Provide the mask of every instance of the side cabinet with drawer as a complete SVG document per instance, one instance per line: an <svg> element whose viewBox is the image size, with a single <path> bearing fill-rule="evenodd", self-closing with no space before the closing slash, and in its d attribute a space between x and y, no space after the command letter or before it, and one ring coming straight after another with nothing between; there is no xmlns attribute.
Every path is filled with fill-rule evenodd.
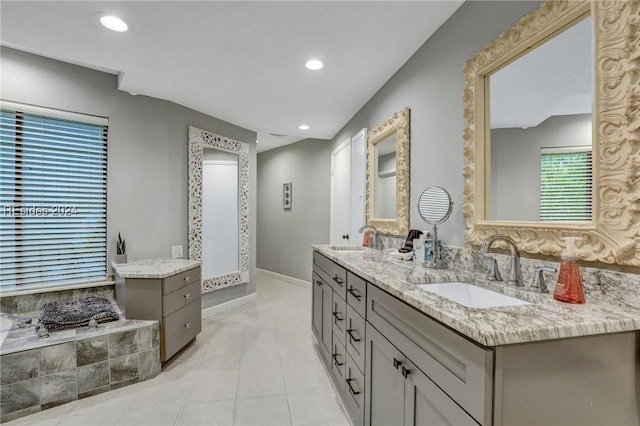
<svg viewBox="0 0 640 426"><path fill-rule="evenodd" d="M126 319L157 320L160 324L160 335L161 361L165 362L169 360L194 339L201 330L201 304L200 267L192 269L160 279L140 278L122 278L116 272L116 300Z"/></svg>

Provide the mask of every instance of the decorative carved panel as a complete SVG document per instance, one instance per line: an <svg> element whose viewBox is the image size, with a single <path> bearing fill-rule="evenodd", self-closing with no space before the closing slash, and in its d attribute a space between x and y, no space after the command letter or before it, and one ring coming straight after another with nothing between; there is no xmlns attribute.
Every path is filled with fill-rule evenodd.
<svg viewBox="0 0 640 426"><path fill-rule="evenodd" d="M189 126L189 220L189 258L195 260L202 261L202 168L203 148L213 148L237 154L239 158L239 233L239 271L221 276L202 279L202 293L207 293L219 289L249 282L249 231L248 220L249 216L248 205L249 183L249 144L191 126Z"/></svg>

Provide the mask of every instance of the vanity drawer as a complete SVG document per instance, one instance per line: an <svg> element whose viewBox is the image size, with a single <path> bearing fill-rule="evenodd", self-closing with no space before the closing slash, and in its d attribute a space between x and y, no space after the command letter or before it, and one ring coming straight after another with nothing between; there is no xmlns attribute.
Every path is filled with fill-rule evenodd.
<svg viewBox="0 0 640 426"><path fill-rule="evenodd" d="M201 300L199 296L198 298L189 304L163 319L164 341L162 359L166 361L170 358L198 334L201 330Z"/></svg>
<svg viewBox="0 0 640 426"><path fill-rule="evenodd" d="M346 341L345 345L347 352L351 355L361 371L364 371L365 363L365 349L366 345L365 340L365 320L349 305L347 305Z"/></svg>
<svg viewBox="0 0 640 426"><path fill-rule="evenodd" d="M200 277L201 273L200 266L195 268L191 269L164 279L163 282L163 295L166 295L197 281L200 281Z"/></svg>
<svg viewBox="0 0 640 426"><path fill-rule="evenodd" d="M347 305L345 300L338 296L338 295L334 290L333 295L332 318L332 327L334 335L334 339L337 337L344 346L345 343L345 339L347 319Z"/></svg>
<svg viewBox="0 0 640 426"><path fill-rule="evenodd" d="M351 306L364 318L366 318L366 281L352 273L348 271L347 276L347 303Z"/></svg>
<svg viewBox="0 0 640 426"><path fill-rule="evenodd" d="M368 282L367 287L367 320L453 400L481 424L486 425L491 424L492 415L493 375L493 351L467 339Z"/></svg>
<svg viewBox="0 0 640 426"><path fill-rule="evenodd" d="M322 270L328 277L332 276L334 262L319 253L314 251L313 254L313 260L314 268Z"/></svg>
<svg viewBox="0 0 640 426"><path fill-rule="evenodd" d="M167 295L163 296L163 317L166 317L190 303L200 296L201 292L201 286L199 281L197 281Z"/></svg>
<svg viewBox="0 0 640 426"><path fill-rule="evenodd" d="M345 367L347 355L344 345L334 332L333 338L331 360L331 371L336 379L336 382L341 386L336 386L344 391L345 379Z"/></svg>
<svg viewBox="0 0 640 426"><path fill-rule="evenodd" d="M339 296L346 300L347 294L346 295L347 283L347 273L346 269L334 263L333 271L331 275L331 285L335 291L339 294Z"/></svg>
<svg viewBox="0 0 640 426"><path fill-rule="evenodd" d="M352 418L353 424L355 426L361 426L364 424L365 388L365 382L364 375L357 366L353 358L347 353L346 359L345 374L346 390L345 388L346 399L345 404L347 411Z"/></svg>

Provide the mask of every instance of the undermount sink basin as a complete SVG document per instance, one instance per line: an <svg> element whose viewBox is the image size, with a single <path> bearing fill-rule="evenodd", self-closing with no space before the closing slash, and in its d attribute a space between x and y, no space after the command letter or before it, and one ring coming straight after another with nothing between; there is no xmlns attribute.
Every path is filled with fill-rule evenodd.
<svg viewBox="0 0 640 426"><path fill-rule="evenodd" d="M359 246L329 246L330 249L337 251L363 251L363 247Z"/></svg>
<svg viewBox="0 0 640 426"><path fill-rule="evenodd" d="M436 294L457 303L470 308L486 308L525 305L532 304L526 301L471 284L458 282L449 282L447 283L423 284L418 286L421 290Z"/></svg>

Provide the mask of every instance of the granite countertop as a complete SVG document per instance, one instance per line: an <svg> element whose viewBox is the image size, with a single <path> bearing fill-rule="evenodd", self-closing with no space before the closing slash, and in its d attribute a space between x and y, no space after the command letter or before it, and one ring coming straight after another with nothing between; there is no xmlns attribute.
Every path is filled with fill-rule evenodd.
<svg viewBox="0 0 640 426"><path fill-rule="evenodd" d="M158 258L159 259L147 259L139 260L127 263L112 263L112 267L117 274L124 278L139 278L162 279L175 274L200 266L202 262L184 259Z"/></svg>
<svg viewBox="0 0 640 426"><path fill-rule="evenodd" d="M541 294L514 288L486 280L485 275L471 271L447 269L434 270L425 268L419 263L391 259L387 252L367 248L360 250L335 250L327 245L313 245L314 249L352 272L438 321L486 347L627 331L640 330L640 309L602 301L588 301L583 305L574 305L555 301L550 294ZM420 290L415 284L459 281L477 285L531 302L529 305L489 308L468 308L432 293Z"/></svg>

